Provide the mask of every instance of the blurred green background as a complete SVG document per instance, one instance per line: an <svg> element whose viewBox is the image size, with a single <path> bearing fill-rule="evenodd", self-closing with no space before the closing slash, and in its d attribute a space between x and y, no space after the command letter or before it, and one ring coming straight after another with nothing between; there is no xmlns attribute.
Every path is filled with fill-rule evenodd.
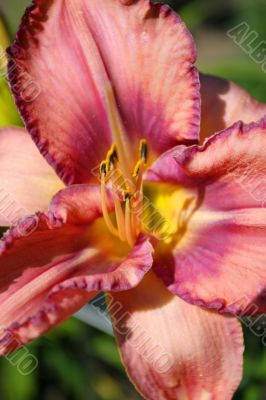
<svg viewBox="0 0 266 400"><path fill-rule="evenodd" d="M0 400L134 400L141 399L128 381L121 365L115 343L113 338L73 318L60 327L29 346L29 351L37 357L39 364L35 372L25 377L7 360L0 358ZM198 65L203 72L212 73L233 80L249 90L258 99L266 102L266 73L240 48L227 36L226 32L244 20L259 36L258 43L266 38L266 0L181 0L168 2L179 13L193 33L197 43L199 56ZM266 400L266 352L260 338L245 328L245 341L246 345L244 379L240 387L233 400ZM0 14L4 19L10 38L13 37L24 9L29 2L25 0L0 0ZM0 80L0 125L19 124L19 118L14 110L8 90L4 82ZM2 33L0 24L0 38Z"/></svg>

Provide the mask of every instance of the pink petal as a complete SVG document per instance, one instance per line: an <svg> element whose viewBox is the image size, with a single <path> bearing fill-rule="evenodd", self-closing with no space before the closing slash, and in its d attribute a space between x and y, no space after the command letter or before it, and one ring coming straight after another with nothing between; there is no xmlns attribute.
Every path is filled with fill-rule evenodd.
<svg viewBox="0 0 266 400"><path fill-rule="evenodd" d="M136 387L145 399L156 400L229 400L238 386L242 376L242 364L243 342L240 323L234 318L220 315L188 304L177 297L170 294L151 271L136 288L127 292L113 293L109 296L109 307L112 317L114 329L120 347L121 355L129 376Z"/></svg>
<svg viewBox="0 0 266 400"><path fill-rule="evenodd" d="M140 237L134 249L130 253L120 245L110 242L104 230L99 232L99 207L96 200L100 198L98 188L86 186L66 189L54 199L49 213L42 213L22 220L6 234L0 245L0 305L1 309L0 324L0 353L3 354L14 348L14 343L24 344L46 332L70 316L98 292L103 290L127 290L137 285L152 264L152 248L145 236ZM83 206L83 202L88 205L84 207L84 216L76 212L78 205ZM17 340L8 342L10 336ZM76 189L76 197L72 195Z"/></svg>
<svg viewBox="0 0 266 400"><path fill-rule="evenodd" d="M172 243L171 254L168 249L161 253L155 263L156 272L164 281L172 292L192 303L238 314L254 314L266 311L266 206L266 119L246 126L239 122L232 127L212 137L201 147L194 146L184 150L178 149L169 154L158 161L150 175L150 179L175 181L176 185L185 187L190 190L194 205L186 216L187 211L183 210L184 218L179 230L179 237L176 244Z"/></svg>
<svg viewBox="0 0 266 400"><path fill-rule="evenodd" d="M243 89L232 82L228 81L208 75L200 74L202 107L201 132L201 143L206 138L210 136L214 133L229 127L234 123L240 120L246 123L257 121L266 115L266 104L260 103L254 99Z"/></svg>
<svg viewBox="0 0 266 400"><path fill-rule="evenodd" d="M115 91L118 107L128 135L135 144L132 148L138 150L138 139L146 137L155 152L161 152L180 142L194 141L198 139L199 125L199 84L198 73L193 66L196 56L195 46L192 37L183 23L166 5L153 5L147 0L128 1L116 0L99 0L55 1L37 0L26 12L15 43L9 51L9 77L15 98L29 131L42 153L60 176L67 183L86 183L94 177L92 171L104 159L112 141L107 116L105 93L107 82L111 81Z"/></svg>
<svg viewBox="0 0 266 400"><path fill-rule="evenodd" d="M0 226L11 225L20 217L33 213L39 210L43 211L47 209L52 198L56 192L64 187L63 183L59 179L52 169L42 157L31 139L30 135L24 129L14 128L5 128L0 130L0 180L1 184L0 191Z"/></svg>

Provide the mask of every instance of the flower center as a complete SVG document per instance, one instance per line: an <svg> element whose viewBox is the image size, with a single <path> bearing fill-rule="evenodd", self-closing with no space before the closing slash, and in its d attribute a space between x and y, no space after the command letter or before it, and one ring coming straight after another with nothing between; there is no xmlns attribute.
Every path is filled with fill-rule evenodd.
<svg viewBox="0 0 266 400"><path fill-rule="evenodd" d="M147 162L148 148L146 140L142 139L139 145L139 158L133 171L130 170L130 165L132 165L130 148L120 116L117 110L115 98L111 84L108 84L106 88L106 97L109 123L114 143L108 152L106 158L101 164L100 168L101 184L101 201L103 216L106 224L111 233L120 238L121 241L127 242L133 248L137 237L141 230L142 224L143 184L143 175L145 166ZM114 201L115 211L115 221L112 220L109 214L107 203L108 189L112 192Z"/></svg>
<svg viewBox="0 0 266 400"><path fill-rule="evenodd" d="M145 140L141 140L139 148L140 157L133 171L129 174L124 174L123 171L116 145L113 145L109 151L106 158L101 164L100 168L101 182L101 197L103 216L107 226L112 234L120 238L121 241L126 241L129 245L133 247L137 237L141 230L142 220L143 192L143 184L142 184L144 168L147 161L147 144ZM107 190L112 190L115 208L115 218L116 222L114 223L109 215L107 203Z"/></svg>
<svg viewBox="0 0 266 400"><path fill-rule="evenodd" d="M146 233L167 245L180 238L186 229L186 224L196 206L195 201L198 197L189 190L168 184L146 182L143 186L143 176L148 158L148 145L145 139L140 140L138 157L128 138L118 110L112 85L108 83L105 90L106 105L109 125L113 140L113 144L107 154L105 159L100 165L101 199L102 212L106 225L111 233L122 241L133 247L140 232ZM114 212L110 213L108 206L110 193L112 194L114 206Z"/></svg>

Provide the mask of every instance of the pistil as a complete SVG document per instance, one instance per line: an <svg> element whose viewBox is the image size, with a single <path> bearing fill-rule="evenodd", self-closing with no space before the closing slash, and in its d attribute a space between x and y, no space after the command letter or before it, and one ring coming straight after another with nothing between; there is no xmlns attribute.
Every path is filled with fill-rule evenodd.
<svg viewBox="0 0 266 400"><path fill-rule="evenodd" d="M130 157L130 151L128 151L129 148L121 119L117 111L116 103L114 94L113 89L110 82L106 87L106 95L107 105L109 120L110 127L114 141L117 147L117 151L119 155L120 165L121 170L123 175L126 179L126 183L130 191L134 188L130 171L129 159Z"/></svg>

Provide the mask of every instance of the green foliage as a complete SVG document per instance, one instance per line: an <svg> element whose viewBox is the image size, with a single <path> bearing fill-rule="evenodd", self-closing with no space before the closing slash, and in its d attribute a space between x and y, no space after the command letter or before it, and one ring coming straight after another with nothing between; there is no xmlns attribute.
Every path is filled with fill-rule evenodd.
<svg viewBox="0 0 266 400"><path fill-rule="evenodd" d="M3 127L11 125L16 126L22 126L22 122L21 121L15 105L14 102L13 98L11 94L5 77L6 76L5 72L2 72L2 77L0 72L0 127Z"/></svg>
<svg viewBox="0 0 266 400"><path fill-rule="evenodd" d="M9 364L8 360L0 359L0 386L1 400L75 400L121 400L125 399L134 400L140 400L139 396L129 383L121 364L114 338L101 333L71 317L71 319L44 337L28 346L29 351L37 357L39 363L38 367L34 373L26 377L19 374L17 368Z"/></svg>

